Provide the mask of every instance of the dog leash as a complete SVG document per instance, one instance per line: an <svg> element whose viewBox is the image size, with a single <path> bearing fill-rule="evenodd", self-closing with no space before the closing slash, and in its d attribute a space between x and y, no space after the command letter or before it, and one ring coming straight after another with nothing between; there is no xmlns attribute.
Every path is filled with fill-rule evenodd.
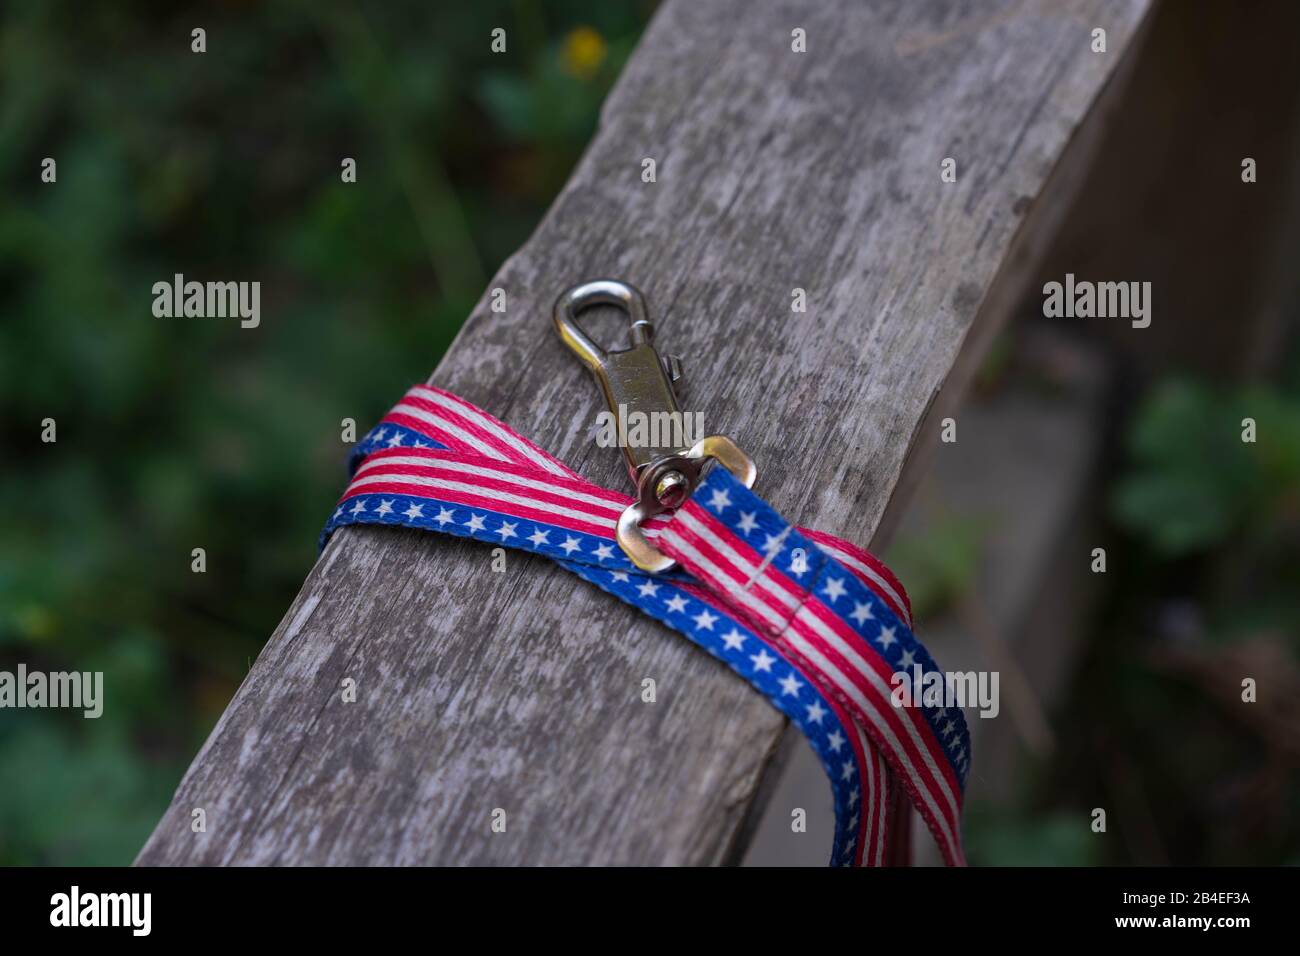
<svg viewBox="0 0 1300 956"><path fill-rule="evenodd" d="M960 828L961 803L970 760L968 729L960 709L926 705L894 706L893 675L939 670L912 632L910 606L900 581L871 553L828 534L794 526L750 489L757 473L747 456L726 436L707 436L688 448L622 447L637 493L635 498L595 485L488 413L448 391L418 384L363 438L351 455L352 479L321 534L322 549L336 528L353 524L386 524L437 531L540 554L686 636L749 682L806 735L830 781L836 815L831 865L884 865L889 841L891 794L898 785L929 827L947 864L964 865ZM678 367L658 354L641 295L623 283L604 280L575 287L558 300L553 320L561 337L595 375L622 435L631 414L680 413L672 386ZM630 316L632 348L607 352L592 341L576 320L581 310L600 304L619 306Z"/></svg>

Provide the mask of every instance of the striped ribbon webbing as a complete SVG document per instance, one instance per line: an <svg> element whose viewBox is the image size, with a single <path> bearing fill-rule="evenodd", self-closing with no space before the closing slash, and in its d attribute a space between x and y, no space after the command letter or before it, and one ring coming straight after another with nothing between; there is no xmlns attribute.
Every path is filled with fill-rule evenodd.
<svg viewBox="0 0 1300 956"><path fill-rule="evenodd" d="M322 548L334 530L349 523L388 524L438 531L538 553L678 631L738 673L802 730L830 779L836 814L831 865L882 865L887 862L891 795L897 784L927 824L948 864L964 864L960 827L962 796L970 758L968 729L960 708L893 704L894 673L929 673L938 667L912 633L909 601L900 583L880 561L861 548L821 532L795 527L723 468L715 466L683 507L642 525L653 544L680 564L669 574L649 575L635 568L615 541L615 524L631 497L593 484L486 412L447 391L416 385L358 445L352 456L353 477L321 535Z"/></svg>

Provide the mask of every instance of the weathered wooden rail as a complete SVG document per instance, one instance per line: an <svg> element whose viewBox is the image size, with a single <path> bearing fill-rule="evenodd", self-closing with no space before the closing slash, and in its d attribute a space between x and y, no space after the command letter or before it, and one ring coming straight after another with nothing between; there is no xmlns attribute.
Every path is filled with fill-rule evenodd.
<svg viewBox="0 0 1300 956"><path fill-rule="evenodd" d="M1088 119L1145 16L1147 0L1016 3L666 1L605 105L599 134L537 232L490 283L507 291L508 312L491 313L486 294L430 380L490 410L595 480L622 487L622 459L591 441L598 393L549 328L550 303L569 284L602 275L627 279L645 291L663 346L685 358L683 405L738 441L760 465L759 491L799 522L870 543L907 484L905 464L928 445L939 409L953 400L1049 235L1086 159ZM785 721L738 678L671 632L539 559L511 553L506 574L491 573L489 548L413 531L360 528L336 535L190 768L138 864L714 863L732 860ZM657 679L658 703L641 702L642 678ZM956 159L957 182L941 182L941 161ZM1092 29L1106 29L1107 53L1092 52ZM794 289L806 290L807 312L791 311ZM643 159L656 160L656 182L642 182ZM343 679L356 681L357 702L342 701ZM806 31L807 53L792 51L794 29ZM506 810L506 833L491 830L495 809ZM193 809L205 810L206 832L191 829Z"/></svg>

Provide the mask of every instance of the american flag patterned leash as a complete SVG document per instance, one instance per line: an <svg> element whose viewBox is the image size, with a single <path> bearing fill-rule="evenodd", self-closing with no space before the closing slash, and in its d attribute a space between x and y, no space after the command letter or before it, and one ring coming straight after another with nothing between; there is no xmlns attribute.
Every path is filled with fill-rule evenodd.
<svg viewBox="0 0 1300 956"><path fill-rule="evenodd" d="M677 563L673 570L658 574L641 570L619 546L618 520L635 499L592 483L494 417L452 393L416 385L357 446L352 457L352 479L322 533L321 548L337 528L353 524L384 524L432 530L540 554L683 634L749 682L805 733L831 782L836 819L831 865L884 865L892 788L899 785L927 824L947 864L964 865L960 828L962 797L970 758L968 728L959 708L893 705L891 679L896 672L937 671L935 663L913 634L907 594L892 573L869 552L830 535L793 526L724 467L714 467L675 511L650 517L640 525L648 542Z"/></svg>

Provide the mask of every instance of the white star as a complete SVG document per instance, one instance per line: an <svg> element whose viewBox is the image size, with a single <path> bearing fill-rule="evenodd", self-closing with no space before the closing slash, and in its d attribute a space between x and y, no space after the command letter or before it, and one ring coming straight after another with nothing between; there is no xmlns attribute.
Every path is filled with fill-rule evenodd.
<svg viewBox="0 0 1300 956"><path fill-rule="evenodd" d="M867 620L872 620L874 615L868 603L855 603L855 608L851 616L861 627Z"/></svg>
<svg viewBox="0 0 1300 956"><path fill-rule="evenodd" d="M648 579L638 587L638 592L644 597L650 597L656 595L660 585Z"/></svg>
<svg viewBox="0 0 1300 956"><path fill-rule="evenodd" d="M855 812L851 817L848 822L848 828L856 828L859 820L859 815Z"/></svg>
<svg viewBox="0 0 1300 956"><path fill-rule="evenodd" d="M441 527L448 523L454 523L453 511L444 507L440 507L439 513L434 520L438 522Z"/></svg>
<svg viewBox="0 0 1300 956"><path fill-rule="evenodd" d="M395 432L391 438L387 442L388 447L400 447L402 444L402 436L399 432Z"/></svg>
<svg viewBox="0 0 1300 956"><path fill-rule="evenodd" d="M382 442L387 433L387 428L380 428L371 436L373 441Z"/></svg>
<svg viewBox="0 0 1300 956"><path fill-rule="evenodd" d="M899 668L905 670L909 670L915 665L914 652L908 648L901 656L899 662Z"/></svg>
<svg viewBox="0 0 1300 956"><path fill-rule="evenodd" d="M852 777L853 771L853 760L848 760L842 766L841 775L841 779L847 781Z"/></svg>
<svg viewBox="0 0 1300 956"><path fill-rule="evenodd" d="M419 517L424 517L423 512L422 514L423 505L412 502L408 508L403 514L407 517L413 519Z"/></svg>
<svg viewBox="0 0 1300 956"><path fill-rule="evenodd" d="M791 673L778 682L782 688L782 694L797 697L802 685Z"/></svg>
<svg viewBox="0 0 1300 956"><path fill-rule="evenodd" d="M820 704L820 701L815 701L807 707L807 717L810 722L820 724L822 720L828 711Z"/></svg>
<svg viewBox="0 0 1300 956"><path fill-rule="evenodd" d="M719 488L713 490L711 497L708 503L710 507L714 508L720 515L726 507L731 505L729 493L726 489Z"/></svg>
<svg viewBox="0 0 1300 956"><path fill-rule="evenodd" d="M392 500L381 500L380 504L376 512L379 515L385 515L393 512L392 504Z"/></svg>
<svg viewBox="0 0 1300 956"><path fill-rule="evenodd" d="M757 526L756 517L755 513L749 512L750 513L742 512L738 525L739 530L747 534L753 531Z"/></svg>
<svg viewBox="0 0 1300 956"><path fill-rule="evenodd" d="M609 544L602 544L594 549L594 555L600 560L604 560L613 557L612 549Z"/></svg>
<svg viewBox="0 0 1300 956"><path fill-rule="evenodd" d="M413 443L413 447L419 449L427 448L431 447L429 443L422 441L416 441Z"/></svg>
<svg viewBox="0 0 1300 956"><path fill-rule="evenodd" d="M516 531L517 523L511 523L503 520L500 527L497 529L497 533L501 536L503 541L509 538L517 536Z"/></svg>
<svg viewBox="0 0 1300 956"><path fill-rule="evenodd" d="M565 551L566 555L571 555L574 550L580 550L580 542L575 538L566 535L566 540L559 546Z"/></svg>
<svg viewBox="0 0 1300 956"><path fill-rule="evenodd" d="M946 738L952 736L956 728L955 723L949 720L941 730L942 735Z"/></svg>
<svg viewBox="0 0 1300 956"><path fill-rule="evenodd" d="M342 516L344 510L342 506L339 506L333 516L334 519L337 519Z"/></svg>
<svg viewBox="0 0 1300 956"><path fill-rule="evenodd" d="M705 608L701 613L694 618L696 626L703 630L712 630L715 622L719 619L717 615L712 614Z"/></svg>
<svg viewBox="0 0 1300 956"><path fill-rule="evenodd" d="M548 531L544 531L536 527L534 533L526 539L538 546L548 543Z"/></svg>
<svg viewBox="0 0 1300 956"><path fill-rule="evenodd" d="M366 510L365 504L362 499L358 498L355 502L351 512L354 515L360 514Z"/></svg>
<svg viewBox="0 0 1300 956"><path fill-rule="evenodd" d="M618 583L628 583L630 580L628 573L624 571L619 570L611 572L611 581Z"/></svg>
<svg viewBox="0 0 1300 956"><path fill-rule="evenodd" d="M679 593L666 602L668 610L678 613L683 612L687 606L687 602Z"/></svg>
<svg viewBox="0 0 1300 956"><path fill-rule="evenodd" d="M848 801L850 806L855 806L860 796L859 790L855 787L850 792Z"/></svg>
<svg viewBox="0 0 1300 956"><path fill-rule="evenodd" d="M769 556L778 554L783 546L784 541L789 532L789 527L780 533L780 535L774 536L770 534L766 535L766 540L763 547L764 552Z"/></svg>
<svg viewBox="0 0 1300 956"><path fill-rule="evenodd" d="M838 753L844 744L845 739L838 729L828 735L829 746L832 751Z"/></svg>
<svg viewBox="0 0 1300 956"><path fill-rule="evenodd" d="M761 649L758 655L751 655L750 658L756 671L771 672L772 664L776 662L776 658L769 655L765 649Z"/></svg>
<svg viewBox="0 0 1300 956"><path fill-rule="evenodd" d="M883 648L888 649L892 644L898 642L895 636L895 629L892 627L882 627L881 631L876 640Z"/></svg>
<svg viewBox="0 0 1300 956"><path fill-rule="evenodd" d="M829 597L832 604L839 596L843 596L846 592L842 579L828 578L824 592Z"/></svg>
<svg viewBox="0 0 1300 956"><path fill-rule="evenodd" d="M722 638L727 649L732 650L738 650L743 646L745 638L734 627Z"/></svg>
<svg viewBox="0 0 1300 956"><path fill-rule="evenodd" d="M470 519L465 523L470 531L485 531L484 517L471 513Z"/></svg>

